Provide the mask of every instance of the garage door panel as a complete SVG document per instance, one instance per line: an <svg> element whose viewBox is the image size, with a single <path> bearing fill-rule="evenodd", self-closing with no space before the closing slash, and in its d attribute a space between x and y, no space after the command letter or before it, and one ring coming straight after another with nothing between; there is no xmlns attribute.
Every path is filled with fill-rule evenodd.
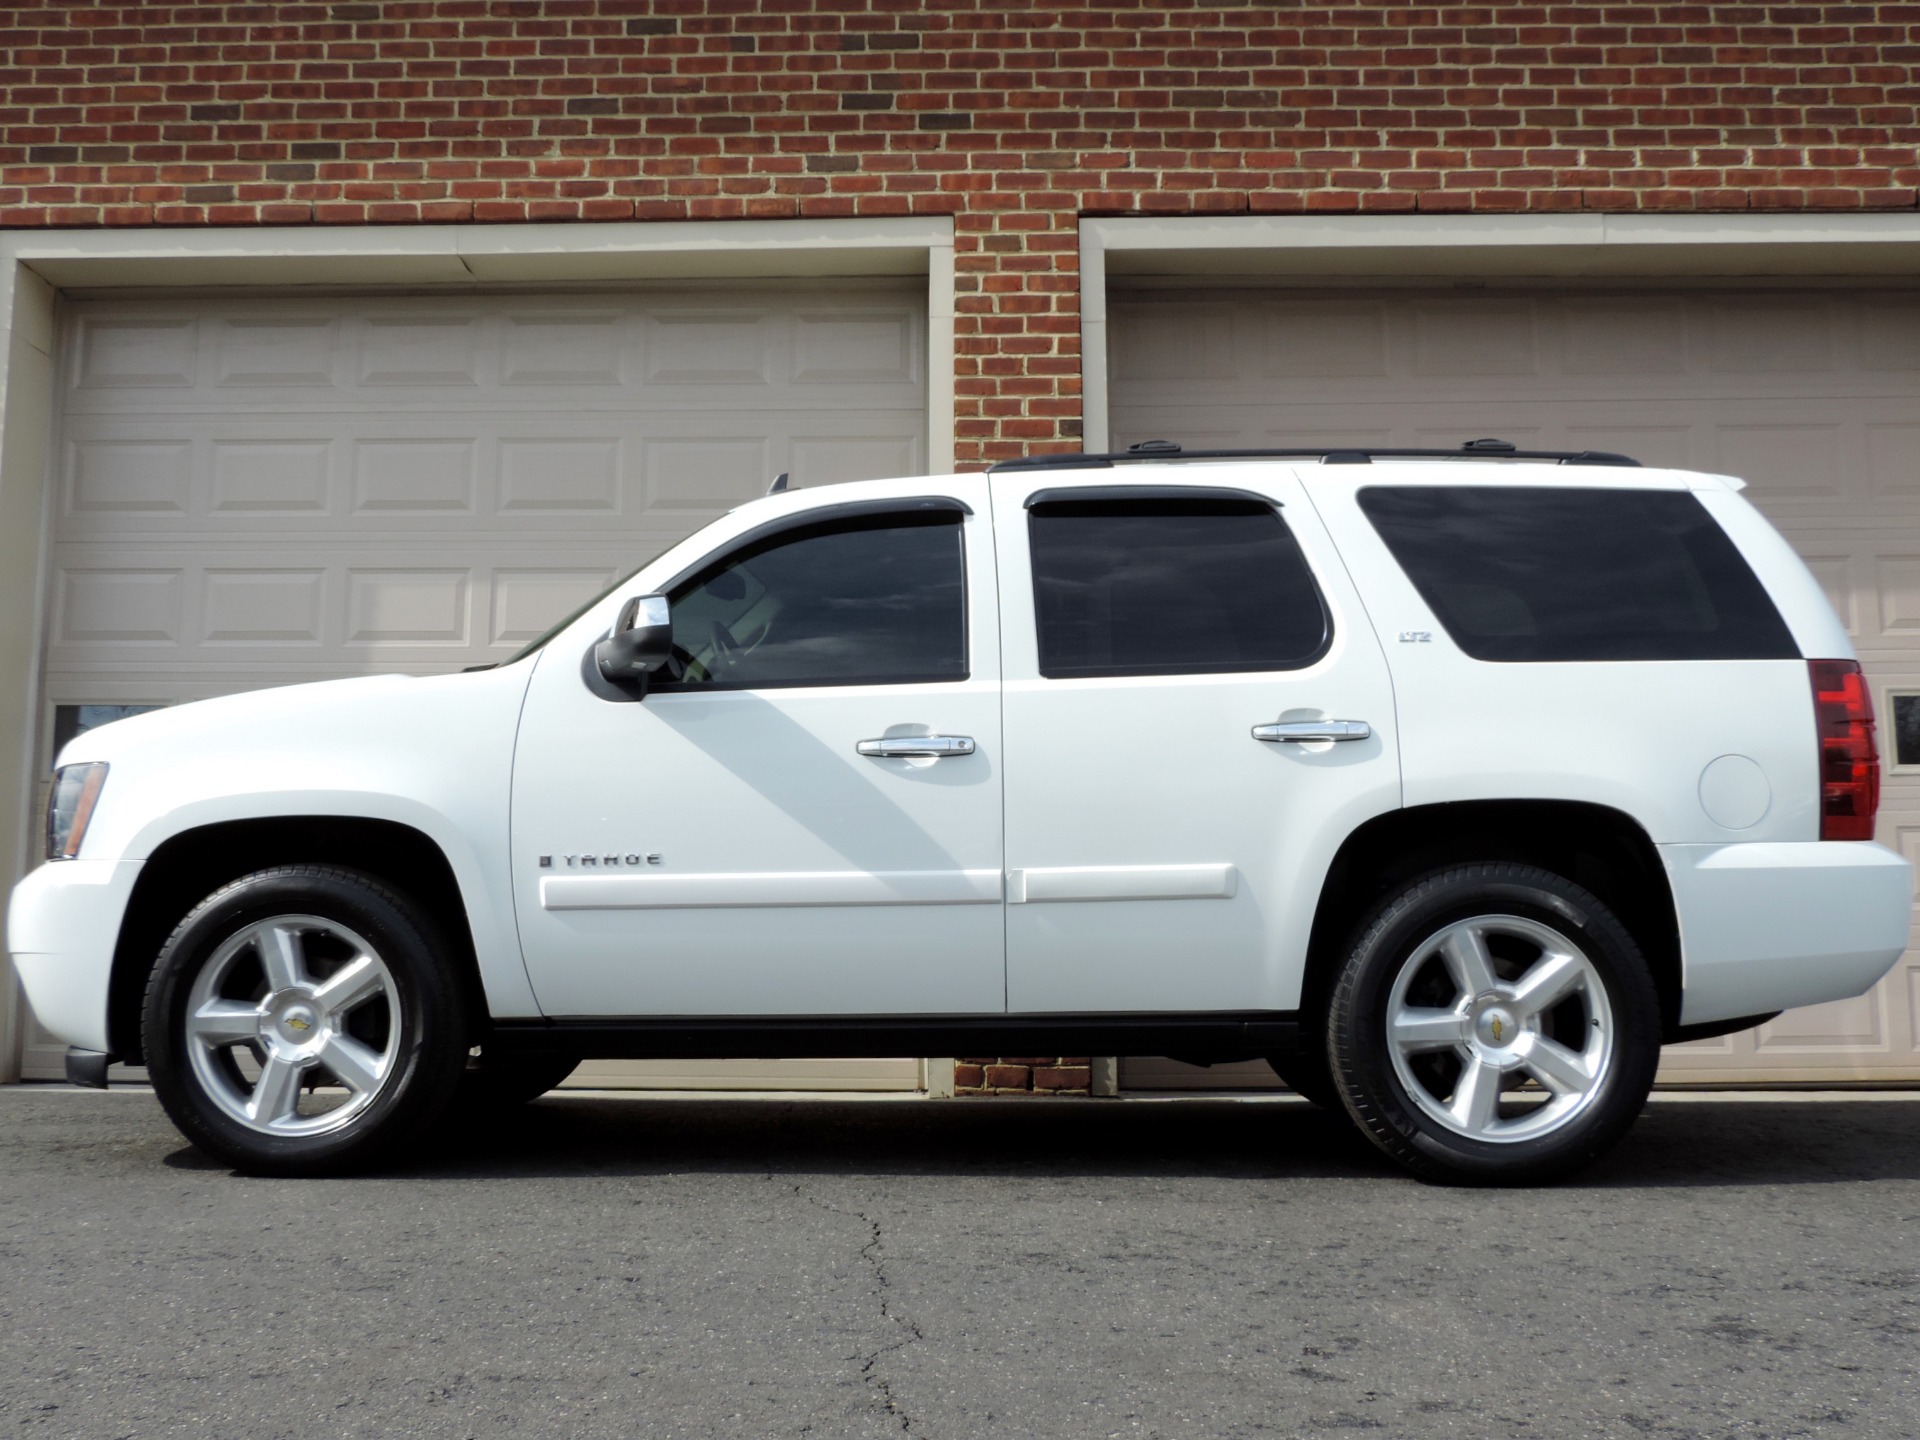
<svg viewBox="0 0 1920 1440"><path fill-rule="evenodd" d="M390 433L346 440L348 480L344 499L347 514L386 525L403 516L425 516L437 527L457 517L479 514L480 444L474 436L422 435L401 436Z"/></svg>
<svg viewBox="0 0 1920 1440"><path fill-rule="evenodd" d="M136 532L148 529L164 517L185 516L191 512L194 459L192 438L183 434L156 434L138 424L121 429L106 425L67 443L60 487L60 514L70 530L76 520L89 529L122 528Z"/></svg>
<svg viewBox="0 0 1920 1440"><path fill-rule="evenodd" d="M927 462L925 285L866 281L553 295L74 302L63 319L56 514L48 577L43 745L61 705L173 704L269 686L366 674L443 672L504 659L609 586L728 508L764 493L779 470L811 485L923 471ZM916 1088L919 1062L895 1060L613 1068L601 1083ZM37 1029L27 1055L34 1075L58 1074L59 1050Z"/></svg>
<svg viewBox="0 0 1920 1440"><path fill-rule="evenodd" d="M1540 372L1543 362L1534 304L1531 300L1434 299L1413 302L1408 313L1412 318L1411 374L1440 380L1450 387L1459 385L1462 377L1496 377L1532 376Z"/></svg>
<svg viewBox="0 0 1920 1440"><path fill-rule="evenodd" d="M830 311L801 308L793 318L791 380L796 387L837 387L853 384L895 388L923 384L924 348L909 317L898 310Z"/></svg>
<svg viewBox="0 0 1920 1440"><path fill-rule="evenodd" d="M1755 1050L1763 1055L1779 1053L1804 1054L1810 1052L1825 1055L1843 1052L1886 1053L1889 1047L1888 1020L1888 987L1881 987L1864 995L1790 1011L1758 1028L1755 1038Z"/></svg>
<svg viewBox="0 0 1920 1440"><path fill-rule="evenodd" d="M1778 375L1795 387L1812 384L1840 368L1836 359L1837 305L1830 297L1768 297L1759 301L1749 296L1731 296L1694 303L1693 314L1706 313L1707 362L1714 372L1731 375Z"/></svg>
<svg viewBox="0 0 1920 1440"><path fill-rule="evenodd" d="M1920 634L1920 553L1879 553L1872 555L1873 596L1877 602L1874 612L1878 639L1884 641L1902 640Z"/></svg>
<svg viewBox="0 0 1920 1440"><path fill-rule="evenodd" d="M376 314L360 299L312 299L138 315L97 302L74 323L68 406L70 413L170 410L168 391L191 390L195 405L248 414L268 405L349 412L366 406L484 412L504 404L534 413L587 400L611 407L639 396L654 403L717 411L745 403L803 409L825 396L836 406L846 405L845 387L858 384L881 406L925 404L924 304L899 285L886 284L812 300L789 293L736 302L663 294L569 300L563 297L453 305L443 299L385 303Z"/></svg>
<svg viewBox="0 0 1920 1440"><path fill-rule="evenodd" d="M1865 472L1870 486L1876 498L1920 504L1920 425L1909 418L1911 410L1902 414L1867 421L1865 438Z"/></svg>
<svg viewBox="0 0 1920 1440"><path fill-rule="evenodd" d="M1320 378L1378 377L1388 374L1392 351L1388 342L1388 312L1384 304L1348 301L1302 302L1288 307L1264 307L1252 325L1256 332L1258 373L1270 378L1309 383ZM1177 384L1183 377L1171 377Z"/></svg>
<svg viewBox="0 0 1920 1440"><path fill-rule="evenodd" d="M576 391L588 387L612 389L622 385L626 371L627 338L620 315L613 313L554 312L545 310L504 316L500 345L501 384L512 387L547 386Z"/></svg>
<svg viewBox="0 0 1920 1440"><path fill-rule="evenodd" d="M1649 465L1699 469L1702 463L1695 458L1699 427L1679 419L1665 423L1634 417L1622 417L1618 424L1598 419L1591 423L1569 423L1564 428L1562 444L1568 449L1606 451L1631 455Z"/></svg>
<svg viewBox="0 0 1920 1440"><path fill-rule="evenodd" d="M1164 401L1175 403L1205 392L1208 382L1230 381L1240 374L1235 340L1241 338L1234 308L1229 302L1196 300L1187 305L1148 304L1137 307L1129 318L1131 344L1115 347L1111 356L1112 384L1152 384Z"/></svg>
<svg viewBox="0 0 1920 1440"><path fill-rule="evenodd" d="M339 321L328 315L310 313L299 315L266 314L228 317L217 320L205 331L203 343L211 347L212 383L223 387L239 386L251 389L268 386L308 388L338 384Z"/></svg>
<svg viewBox="0 0 1920 1440"><path fill-rule="evenodd" d="M1279 290L1116 293L1110 304L1113 435L1118 443L1164 437L1219 449L1354 444L1449 447L1488 434L1538 448L1618 450L1655 464L1735 472L1749 481L1749 495L1803 556L1847 625L1877 693L1887 760L1880 836L1920 860L1920 767L1894 764L1896 696L1920 691L1920 333L1920 296L1861 289L1686 291L1674 288L1575 290L1543 287L1536 292L1395 291L1330 295ZM1790 1014L1758 1030L1669 1050L1661 1073L1668 1079L1709 1082L1920 1079L1920 961L1913 950L1870 995ZM1136 1066L1123 1072L1164 1080L1164 1071ZM1191 309L1201 318L1183 333L1180 318Z"/></svg>
<svg viewBox="0 0 1920 1440"><path fill-rule="evenodd" d="M1748 405L1728 410L1749 409L1750 416L1729 419L1711 428L1705 461L1714 470L1747 478L1752 501L1767 509L1777 508L1783 513L1812 508L1825 511L1858 493L1861 478L1857 469L1845 463L1846 438L1840 425L1816 419L1786 420L1764 418L1760 407Z"/></svg>
<svg viewBox="0 0 1920 1440"><path fill-rule="evenodd" d="M74 342L68 347L74 389L83 397L91 392L193 388L199 377L200 328L194 311L154 307L137 314L110 312L81 315L72 333Z"/></svg>
<svg viewBox="0 0 1920 1440"><path fill-rule="evenodd" d="M1858 320L1859 362L1863 369L1905 376L1908 383L1913 383L1913 372L1920 371L1920 299L1910 296L1886 296L1860 314Z"/></svg>
<svg viewBox="0 0 1920 1440"><path fill-rule="evenodd" d="M826 484L924 471L925 443L912 413L869 417L811 413L791 418L669 415L652 435L622 434L632 417L576 415L568 432L481 418L467 435L450 434L443 418L413 423L328 422L326 434L288 434L265 425L223 425L218 440L191 436L197 417L176 417L169 432L118 421L84 421L65 447L61 531L68 536L193 537L239 532L377 538L399 526L439 536L576 532L595 516L685 533L726 508L763 494L775 473L791 471L796 484Z"/></svg>
<svg viewBox="0 0 1920 1440"><path fill-rule="evenodd" d="M1800 549L1801 555L1849 635L1858 646L1861 634L1860 583L1855 576L1859 568L1853 555L1841 549L1816 542Z"/></svg>
<svg viewBox="0 0 1920 1440"><path fill-rule="evenodd" d="M858 478L862 479L921 473L927 468L920 436L908 434L880 436L842 431L838 434L796 435L791 442L787 467L797 487L831 482L827 477Z"/></svg>
<svg viewBox="0 0 1920 1440"><path fill-rule="evenodd" d="M1190 412L1176 407L1147 407L1129 416L1124 424L1116 422L1112 432L1114 445L1121 450L1146 440L1178 437L1180 444L1191 450L1245 448L1269 445L1318 443L1312 440L1299 441L1259 436L1248 438L1248 429L1234 416L1196 405Z"/></svg>
<svg viewBox="0 0 1920 1440"><path fill-rule="evenodd" d="M605 591L618 577L613 568L605 566L568 566L533 567L517 566L496 568L491 576L488 639L489 645L522 647Z"/></svg>
<svg viewBox="0 0 1920 1440"><path fill-rule="evenodd" d="M197 666L209 672L257 663L286 667L294 652L306 652L300 665L335 674L368 658L445 668L452 663L479 663L469 652L511 653L680 537L662 530L629 546L601 540L585 553L536 548L464 547L457 554L469 564L448 564L450 551L412 543L381 546L186 545L164 549L95 545L59 548L48 654L63 682L79 673L135 674L154 667Z"/></svg>
<svg viewBox="0 0 1920 1440"><path fill-rule="evenodd" d="M1685 307L1664 298L1595 297L1563 299L1556 308L1560 317L1557 336L1560 371L1598 385L1623 384L1642 385L1646 377L1683 374L1689 368L1688 319Z"/></svg>

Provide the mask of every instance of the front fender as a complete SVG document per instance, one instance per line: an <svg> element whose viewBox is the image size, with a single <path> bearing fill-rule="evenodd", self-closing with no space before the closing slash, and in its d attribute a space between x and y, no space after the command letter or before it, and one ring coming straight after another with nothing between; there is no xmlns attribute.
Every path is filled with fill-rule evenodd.
<svg viewBox="0 0 1920 1440"><path fill-rule="evenodd" d="M522 959L511 899L508 828L514 745L523 698L535 661L489 671L433 677L384 676L252 692L155 712L91 730L66 748L61 763L103 760L110 770L82 849L83 859L142 864L168 842L205 826L306 817L373 820L403 826L425 837L445 858L466 909L483 984L493 1015L530 1017L539 1013Z"/></svg>
<svg viewBox="0 0 1920 1440"><path fill-rule="evenodd" d="M504 805L496 815L456 815L411 796L378 791L331 788L326 790L259 790L203 797L152 818L129 838L121 869L136 870L168 843L197 830L238 822L317 818L382 821L417 832L440 851L454 877L466 915L489 1011L493 1016L523 1018L540 1015L519 944L508 873Z"/></svg>

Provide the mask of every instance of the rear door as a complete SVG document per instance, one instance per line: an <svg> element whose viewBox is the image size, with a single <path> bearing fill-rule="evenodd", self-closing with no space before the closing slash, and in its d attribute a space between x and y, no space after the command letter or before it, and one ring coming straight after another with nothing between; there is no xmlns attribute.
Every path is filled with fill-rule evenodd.
<svg viewBox="0 0 1920 1440"><path fill-rule="evenodd" d="M1339 843L1357 824L1400 803L1394 708L1384 657L1328 540L1290 471L1269 466L1119 470L1100 477L1012 471L992 477L1004 631L1008 1002L1013 1013L1284 1010L1294 1006L1320 883Z"/></svg>

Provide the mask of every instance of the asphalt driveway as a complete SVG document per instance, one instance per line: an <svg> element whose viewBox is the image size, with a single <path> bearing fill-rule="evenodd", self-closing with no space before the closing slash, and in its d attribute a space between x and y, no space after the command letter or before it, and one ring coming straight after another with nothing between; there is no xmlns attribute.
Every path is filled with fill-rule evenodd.
<svg viewBox="0 0 1920 1440"><path fill-rule="evenodd" d="M1429 1188L1397 1176L1340 1126L1299 1102L795 1101L551 1097L485 1129L450 1135L392 1176L325 1183L239 1179L184 1146L147 1093L0 1088L0 1435L81 1437L720 1436L1025 1436L1904 1437L1920 1435L1920 1097L1656 1100L1622 1150L1579 1183L1545 1191L1481 1192Z"/></svg>

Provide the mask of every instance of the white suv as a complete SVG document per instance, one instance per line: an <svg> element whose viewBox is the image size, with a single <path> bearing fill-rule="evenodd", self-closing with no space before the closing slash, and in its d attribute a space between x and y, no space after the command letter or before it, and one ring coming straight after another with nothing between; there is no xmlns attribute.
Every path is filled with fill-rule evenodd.
<svg viewBox="0 0 1920 1440"><path fill-rule="evenodd" d="M1846 636L1813 578L1728 478L1476 442L1463 452L1186 453L1157 441L1124 456L1047 457L961 474L782 493L742 506L656 559L509 663L460 676L368 678L251 693L127 719L79 737L60 755L44 863L14 891L9 942L38 1017L71 1045L69 1076L99 1083L109 1058L144 1059L168 1113L195 1144L246 1171L313 1174L373 1163L457 1105L505 1105L549 1089L582 1058L1094 1052L1270 1060L1296 1090L1350 1115L1391 1156L1423 1177L1509 1182L1564 1175L1613 1144L1643 1105L1662 1044L1739 1029L1782 1009L1862 993L1906 945L1910 867L1871 839L1879 778L1870 704Z"/></svg>

